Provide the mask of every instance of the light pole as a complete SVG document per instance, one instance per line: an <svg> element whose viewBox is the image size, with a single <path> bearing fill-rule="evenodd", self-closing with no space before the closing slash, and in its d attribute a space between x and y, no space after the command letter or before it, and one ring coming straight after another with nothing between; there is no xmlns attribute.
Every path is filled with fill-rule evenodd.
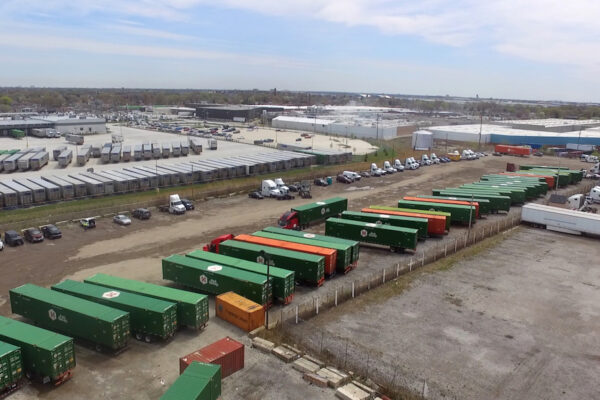
<svg viewBox="0 0 600 400"><path fill-rule="evenodd" d="M265 261L267 268L267 287L270 288L270 269L271 259L270 255L263 250L260 250L259 254ZM269 325L269 317L268 304L270 299L267 299L267 306L265 309L265 329L269 330L268 329ZM268 289L267 293L271 292Z"/></svg>

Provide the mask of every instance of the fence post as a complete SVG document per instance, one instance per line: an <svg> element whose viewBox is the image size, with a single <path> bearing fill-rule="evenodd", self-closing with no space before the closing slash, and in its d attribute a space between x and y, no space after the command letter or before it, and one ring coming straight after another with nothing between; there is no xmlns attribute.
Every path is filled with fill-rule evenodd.
<svg viewBox="0 0 600 400"><path fill-rule="evenodd" d="M446 242L444 249L444 257L448 256L447 255L447 244Z"/></svg>
<svg viewBox="0 0 600 400"><path fill-rule="evenodd" d="M338 291L336 287L335 294L335 305L337 308L338 302Z"/></svg>
<svg viewBox="0 0 600 400"><path fill-rule="evenodd" d="M396 277L400 276L399 275L399 269L400 265L401 264L397 263L396 272Z"/></svg>
<svg viewBox="0 0 600 400"><path fill-rule="evenodd" d="M299 307L300 306L296 305L295 310L295 323L298 324L298 317Z"/></svg>
<svg viewBox="0 0 600 400"><path fill-rule="evenodd" d="M384 268L383 273L383 282L381 283L385 283L385 279L386 271Z"/></svg>
<svg viewBox="0 0 600 400"><path fill-rule="evenodd" d="M352 298L355 298L355 283L353 280L352 285Z"/></svg>
<svg viewBox="0 0 600 400"><path fill-rule="evenodd" d="M425 257L424 254L424 250L422 253L422 261L421 259L422 268L424 265L424 261Z"/></svg>
<svg viewBox="0 0 600 400"><path fill-rule="evenodd" d="M455 239L455 243L454 250L455 254L457 251L457 239Z"/></svg>
<svg viewBox="0 0 600 400"><path fill-rule="evenodd" d="M412 272L412 267L413 259L412 256L409 262L409 272Z"/></svg>
<svg viewBox="0 0 600 400"><path fill-rule="evenodd" d="M318 315L319 311L319 297L317 297L316 300L316 315Z"/></svg>

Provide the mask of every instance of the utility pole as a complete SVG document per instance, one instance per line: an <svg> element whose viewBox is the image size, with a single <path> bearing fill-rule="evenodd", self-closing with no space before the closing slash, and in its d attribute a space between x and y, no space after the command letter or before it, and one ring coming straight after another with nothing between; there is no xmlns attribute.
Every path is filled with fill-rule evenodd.
<svg viewBox="0 0 600 400"><path fill-rule="evenodd" d="M267 286L269 287L271 286L270 281L270 267L271 259L270 255L263 250L262 249L259 253L260 256L264 259L267 266ZM269 330L268 329L269 325L269 320L268 301L270 300L269 298L267 302L267 306L265 309L265 329Z"/></svg>

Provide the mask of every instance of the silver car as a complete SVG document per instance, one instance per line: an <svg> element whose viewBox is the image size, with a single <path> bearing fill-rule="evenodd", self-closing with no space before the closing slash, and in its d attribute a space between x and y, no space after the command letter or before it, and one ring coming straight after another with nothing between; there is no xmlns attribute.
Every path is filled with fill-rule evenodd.
<svg viewBox="0 0 600 400"><path fill-rule="evenodd" d="M119 214L121 215L117 215L113 218L113 222L114 222L120 225L130 225L131 223L131 219L125 215Z"/></svg>

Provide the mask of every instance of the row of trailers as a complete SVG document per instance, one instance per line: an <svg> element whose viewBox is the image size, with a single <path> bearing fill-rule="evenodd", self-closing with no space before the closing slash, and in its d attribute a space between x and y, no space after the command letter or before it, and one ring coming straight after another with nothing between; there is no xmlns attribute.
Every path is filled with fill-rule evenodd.
<svg viewBox="0 0 600 400"><path fill-rule="evenodd" d="M100 158L103 163L126 161L136 160L135 161L164 158L184 156L188 155L190 151L190 143L177 141L172 143L145 143L133 145L122 145L119 143L105 143L100 151ZM196 151L196 146L191 146L196 154L200 154L202 146L200 146L200 152Z"/></svg>
<svg viewBox="0 0 600 400"><path fill-rule="evenodd" d="M9 172L18 171L25 171L31 169L37 170L40 169L48 163L49 159L49 154L44 147L34 147L36 148L31 148L3 154L0 154L0 172L4 171Z"/></svg>
<svg viewBox="0 0 600 400"><path fill-rule="evenodd" d="M4 208L26 207L43 203L80 198L93 197L148 190L156 188L207 182L281 171L293 168L308 167L314 163L316 157L299 153L281 151L208 160L183 162L175 164L151 166L133 166L117 170L108 170L89 172L80 172L62 176L44 176L37 178L25 178L0 181L0 205Z"/></svg>

